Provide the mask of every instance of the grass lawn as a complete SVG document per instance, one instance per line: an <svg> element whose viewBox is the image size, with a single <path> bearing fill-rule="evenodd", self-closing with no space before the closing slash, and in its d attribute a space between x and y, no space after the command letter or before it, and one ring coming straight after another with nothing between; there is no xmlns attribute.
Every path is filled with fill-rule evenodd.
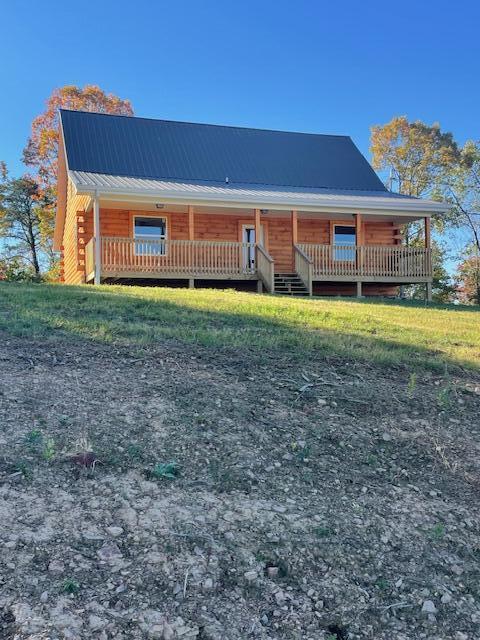
<svg viewBox="0 0 480 640"><path fill-rule="evenodd" d="M95 341L142 347L167 340L173 340L215 348L243 348L255 351L256 355L268 357L280 353L296 358L317 352L322 355L339 356L385 365L399 364L413 368L444 369L446 365L473 369L480 368L480 311L474 308L437 305L426 307L421 304L369 300L361 301L328 298L296 299L223 290L104 286L96 287L0 283L0 329L13 335L57 339L63 335L83 341Z"/></svg>

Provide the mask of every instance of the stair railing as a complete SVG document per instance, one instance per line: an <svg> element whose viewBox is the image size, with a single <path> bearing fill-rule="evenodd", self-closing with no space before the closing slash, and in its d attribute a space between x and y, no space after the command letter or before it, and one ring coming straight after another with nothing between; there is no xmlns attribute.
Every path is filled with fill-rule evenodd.
<svg viewBox="0 0 480 640"><path fill-rule="evenodd" d="M263 283L268 292L271 293L274 291L274 260L265 249L265 248L257 244L256 247L256 260L255 260L258 277Z"/></svg>
<svg viewBox="0 0 480 640"><path fill-rule="evenodd" d="M313 265L313 261L298 245L294 245L294 253L295 271L302 281L308 292L308 296L312 296Z"/></svg>

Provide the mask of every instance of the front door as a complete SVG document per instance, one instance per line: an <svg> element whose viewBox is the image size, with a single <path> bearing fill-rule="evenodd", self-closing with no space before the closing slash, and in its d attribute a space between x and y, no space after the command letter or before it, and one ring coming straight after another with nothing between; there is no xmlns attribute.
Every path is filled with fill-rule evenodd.
<svg viewBox="0 0 480 640"><path fill-rule="evenodd" d="M255 269L255 226L252 224L242 224L242 239L243 243L249 243L249 246L245 246L243 249L243 269ZM260 228L261 232L260 244L263 246L264 242L264 228L262 224Z"/></svg>

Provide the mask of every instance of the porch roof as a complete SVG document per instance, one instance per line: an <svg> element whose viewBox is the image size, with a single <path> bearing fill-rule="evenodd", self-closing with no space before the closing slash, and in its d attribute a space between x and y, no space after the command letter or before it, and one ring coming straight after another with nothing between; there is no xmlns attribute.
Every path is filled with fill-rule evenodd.
<svg viewBox="0 0 480 640"><path fill-rule="evenodd" d="M294 209L313 211L327 209L353 209L404 213L409 215L439 213L447 211L449 207L447 203L409 197L387 191L291 187L251 184L226 184L222 182L190 182L170 181L77 171L68 172L78 192L96 194L107 199L133 199L159 201L163 203L178 204L186 203L218 206L225 205L257 208Z"/></svg>

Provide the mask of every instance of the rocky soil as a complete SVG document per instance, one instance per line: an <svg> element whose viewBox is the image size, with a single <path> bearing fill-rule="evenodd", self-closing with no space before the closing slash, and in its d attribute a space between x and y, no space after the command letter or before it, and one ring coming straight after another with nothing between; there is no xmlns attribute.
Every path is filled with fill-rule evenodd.
<svg viewBox="0 0 480 640"><path fill-rule="evenodd" d="M473 374L414 374L404 369L393 370L318 357L300 364L272 356L188 347L173 343L154 349L118 349L89 342L55 340L39 343L0 335L0 638L7 640L84 639L281 640L475 640L480 638L480 379Z"/></svg>

